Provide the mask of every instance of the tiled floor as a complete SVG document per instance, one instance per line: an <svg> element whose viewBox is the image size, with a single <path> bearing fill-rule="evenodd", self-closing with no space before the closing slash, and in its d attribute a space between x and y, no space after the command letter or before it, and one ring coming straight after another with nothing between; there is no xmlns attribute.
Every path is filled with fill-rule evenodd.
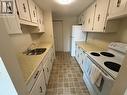
<svg viewBox="0 0 127 95"><path fill-rule="evenodd" d="M56 59L54 63L50 78L48 86L46 95L89 95L89 93L82 78L82 73L79 66L78 65L74 58L71 57L69 53L65 53L59 52L60 53L56 53Z"/></svg>

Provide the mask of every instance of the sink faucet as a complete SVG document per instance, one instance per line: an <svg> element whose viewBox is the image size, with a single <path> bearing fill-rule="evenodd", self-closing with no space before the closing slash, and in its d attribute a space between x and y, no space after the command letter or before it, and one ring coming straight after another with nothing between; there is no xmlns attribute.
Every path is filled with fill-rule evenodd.
<svg viewBox="0 0 127 95"><path fill-rule="evenodd" d="M32 49L32 47L33 49L35 45L36 47L36 43L34 43L30 44L30 45L27 49L26 51L29 53Z"/></svg>

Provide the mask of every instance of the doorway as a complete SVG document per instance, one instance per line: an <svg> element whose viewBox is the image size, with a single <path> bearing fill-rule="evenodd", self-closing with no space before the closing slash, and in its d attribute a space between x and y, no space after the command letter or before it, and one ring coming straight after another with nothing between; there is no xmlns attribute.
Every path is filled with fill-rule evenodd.
<svg viewBox="0 0 127 95"><path fill-rule="evenodd" d="M63 41L63 24L62 20L54 20L53 22L53 26L54 36L55 48L56 52L60 52L64 51L64 50L63 46L64 48Z"/></svg>

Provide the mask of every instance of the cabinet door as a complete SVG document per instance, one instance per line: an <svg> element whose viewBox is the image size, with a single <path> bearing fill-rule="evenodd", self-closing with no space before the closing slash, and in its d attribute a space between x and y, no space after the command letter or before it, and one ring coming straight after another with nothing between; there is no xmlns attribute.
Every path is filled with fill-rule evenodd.
<svg viewBox="0 0 127 95"><path fill-rule="evenodd" d="M78 18L78 24L82 24L81 20L82 20L81 16L82 16L81 14Z"/></svg>
<svg viewBox="0 0 127 95"><path fill-rule="evenodd" d="M125 11L126 3L127 5L127 0L111 0L110 2L109 15L116 15L114 14L120 13L124 11Z"/></svg>
<svg viewBox="0 0 127 95"><path fill-rule="evenodd" d="M45 95L46 89L46 85L45 84L43 71L42 71L35 84L30 93L30 95Z"/></svg>
<svg viewBox="0 0 127 95"><path fill-rule="evenodd" d="M45 65L43 69L44 72L46 85L48 85L49 78L50 74L50 71L48 61L45 63Z"/></svg>
<svg viewBox="0 0 127 95"><path fill-rule="evenodd" d="M85 27L85 31L92 31L93 30L93 26L95 13L95 6L96 4L95 3L91 5L86 11L86 16Z"/></svg>
<svg viewBox="0 0 127 95"><path fill-rule="evenodd" d="M97 32L104 32L105 28L106 21L107 19L107 15L109 4L109 0L97 0L96 4L97 2L96 7L95 17L94 24L94 31Z"/></svg>
<svg viewBox="0 0 127 95"><path fill-rule="evenodd" d="M17 34L22 33L20 26L19 18L17 14L17 10L15 5L15 1L13 4L14 4L14 15L8 15L4 16L5 20L5 21L7 24L5 25L7 25L6 29L8 30L8 34ZM13 22L13 23L12 24L12 22Z"/></svg>
<svg viewBox="0 0 127 95"><path fill-rule="evenodd" d="M86 53L83 53L82 58L83 56L83 64L82 65L83 73L85 73L85 68L86 70L85 66L86 68Z"/></svg>
<svg viewBox="0 0 127 95"><path fill-rule="evenodd" d="M76 45L75 55L76 61L78 58L78 50Z"/></svg>
<svg viewBox="0 0 127 95"><path fill-rule="evenodd" d="M78 24L83 24L84 13L83 13L79 16L78 20Z"/></svg>
<svg viewBox="0 0 127 95"><path fill-rule="evenodd" d="M30 21L30 17L28 5L27 0L16 0L17 7L18 11L18 14L20 19Z"/></svg>
<svg viewBox="0 0 127 95"><path fill-rule="evenodd" d="M39 32L44 32L44 23L42 10L38 7L37 8L37 14L38 20Z"/></svg>
<svg viewBox="0 0 127 95"><path fill-rule="evenodd" d="M34 0L28 0L30 12L30 14L32 22L37 23L37 15L36 4L32 1Z"/></svg>
<svg viewBox="0 0 127 95"><path fill-rule="evenodd" d="M80 61L80 54L79 47L77 47L77 51L75 52L77 52L76 59L79 65Z"/></svg>

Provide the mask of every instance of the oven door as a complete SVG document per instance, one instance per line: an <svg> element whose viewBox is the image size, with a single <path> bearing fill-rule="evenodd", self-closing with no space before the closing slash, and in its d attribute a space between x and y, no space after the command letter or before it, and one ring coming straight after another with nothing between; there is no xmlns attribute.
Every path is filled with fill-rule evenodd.
<svg viewBox="0 0 127 95"><path fill-rule="evenodd" d="M83 63L83 71L88 77L90 73L91 65L94 63L89 59L87 54L84 54Z"/></svg>
<svg viewBox="0 0 127 95"><path fill-rule="evenodd" d="M86 55L86 59L85 57L86 61L85 59L84 63L85 61L84 66L84 71L83 78L91 95L109 95L111 88L113 84L113 80L114 81L112 77L111 76L104 72L99 68L98 69L98 65L97 67L92 60ZM102 76L102 78L101 78L99 86L95 83L93 83L91 79L92 65L94 65L99 71Z"/></svg>
<svg viewBox="0 0 127 95"><path fill-rule="evenodd" d="M109 95L110 93L110 91L112 87L114 80L110 75L103 71L96 65L93 63L91 66L90 72L89 76L90 82L93 88L97 93L97 95ZM95 80L93 84L93 81L91 78L91 74L92 75L96 75L94 74L97 73L96 71L98 70L99 74L99 76L95 78L97 78L96 82ZM92 73L92 69L93 65L96 69L93 73L93 74Z"/></svg>
<svg viewBox="0 0 127 95"><path fill-rule="evenodd" d="M91 82L90 79L89 75L90 77L91 67L93 63L89 58L87 54L86 53L84 58L83 65L83 79L90 93L90 95L97 95L97 93L95 89L94 90L94 86Z"/></svg>

